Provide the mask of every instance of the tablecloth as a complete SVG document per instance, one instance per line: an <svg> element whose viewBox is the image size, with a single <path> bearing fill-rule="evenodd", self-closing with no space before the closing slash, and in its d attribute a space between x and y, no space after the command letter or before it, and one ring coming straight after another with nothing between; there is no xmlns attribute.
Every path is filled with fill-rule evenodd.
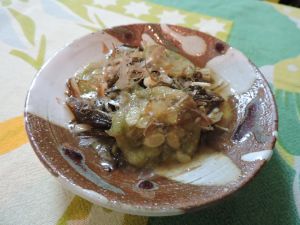
<svg viewBox="0 0 300 225"><path fill-rule="evenodd" d="M146 225L159 224L163 225L228 224L289 224L300 224L300 54L300 10L291 7L251 0L180 1L154 0L150 1L108 0L0 0L0 100L1 104L0 111L0 225L17 225L68 224L85 225L89 224L110 225ZM233 196L218 204L194 213L180 216L152 218L128 215L111 211L95 205L65 190L61 186L47 171L38 160L29 144L25 133L22 114L26 93L36 72L51 55L70 41L95 30L120 24L146 22L176 23L178 24L202 30L228 42L245 53L262 70L271 86L276 98L279 114L279 134L274 154L271 160L251 183Z"/></svg>

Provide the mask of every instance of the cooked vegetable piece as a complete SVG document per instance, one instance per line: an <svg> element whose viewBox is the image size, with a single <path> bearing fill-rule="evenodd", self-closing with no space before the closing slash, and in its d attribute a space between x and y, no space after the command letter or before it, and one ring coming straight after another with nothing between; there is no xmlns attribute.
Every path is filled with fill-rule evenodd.
<svg viewBox="0 0 300 225"><path fill-rule="evenodd" d="M110 128L112 123L110 115L103 111L94 108L94 105L88 101L83 99L71 97L67 99L67 104L74 114L75 117L77 122L80 123L88 124L94 127L106 130Z"/></svg>

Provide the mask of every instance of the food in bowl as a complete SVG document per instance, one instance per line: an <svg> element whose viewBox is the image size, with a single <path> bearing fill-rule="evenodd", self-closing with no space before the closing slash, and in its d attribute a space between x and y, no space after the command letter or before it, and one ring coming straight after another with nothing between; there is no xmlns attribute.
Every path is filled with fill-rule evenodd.
<svg viewBox="0 0 300 225"><path fill-rule="evenodd" d="M219 94L226 86L226 82L219 82L209 68L200 68L196 66L185 57L158 44L145 44L137 49L124 45L111 50L102 61L89 64L68 80L67 85L67 93L66 103L76 118L71 123L70 129L81 138L93 136L93 141L100 137L109 136L115 140L115 144L109 150L105 149L102 159L104 160L103 166L110 170L113 169L116 161L121 161L138 168L150 168L171 162L184 163L191 161L194 155L201 150L200 143L205 141L205 133L221 130L226 132L227 128L220 125L223 115L221 108L225 101ZM97 149L97 141L88 143Z"/></svg>

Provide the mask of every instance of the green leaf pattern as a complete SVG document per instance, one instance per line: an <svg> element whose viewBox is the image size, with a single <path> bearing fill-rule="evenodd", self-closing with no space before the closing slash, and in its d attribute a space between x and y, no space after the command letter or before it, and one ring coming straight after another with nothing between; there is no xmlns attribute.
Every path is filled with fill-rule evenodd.
<svg viewBox="0 0 300 225"><path fill-rule="evenodd" d="M40 69L44 62L46 50L46 39L45 35L42 35L39 46L38 54L36 58L35 58L24 52L20 50L15 49L10 52L10 54L15 56L23 60L32 66L37 70Z"/></svg>
<svg viewBox="0 0 300 225"><path fill-rule="evenodd" d="M20 25L26 39L33 45L34 45L35 40L35 24L33 20L28 16L27 16L16 10L12 8L8 8L8 9L11 14L16 20L19 24Z"/></svg>

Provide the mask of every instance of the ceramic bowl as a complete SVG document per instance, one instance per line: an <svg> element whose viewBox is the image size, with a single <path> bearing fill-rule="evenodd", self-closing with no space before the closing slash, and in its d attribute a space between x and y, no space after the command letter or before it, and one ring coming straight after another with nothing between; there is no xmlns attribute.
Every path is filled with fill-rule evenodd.
<svg viewBox="0 0 300 225"><path fill-rule="evenodd" d="M26 101L25 114L26 128L32 147L43 164L57 179L63 185L76 194L96 204L118 211L131 214L151 216L165 216L181 214L212 204L235 192L250 181L270 158L272 154L277 132L277 111L271 91L261 73L240 51L229 46L225 43L205 33L174 25L146 24L134 24L111 28L87 35L71 43L58 52L44 65L35 78L30 88ZM142 174L136 170L118 169L109 173L99 166L99 157L92 149L79 147L78 141L68 130L68 122L72 119L72 115L64 104L66 81L79 69L85 65L102 59L109 49L119 45L140 46L141 41L155 42L182 54L198 66L206 66L210 68L219 76L230 84L230 91L227 97L235 106L233 122L228 125L229 131L221 133L214 141L214 150L205 150L198 155L189 163L163 169L157 169L148 174Z"/></svg>

